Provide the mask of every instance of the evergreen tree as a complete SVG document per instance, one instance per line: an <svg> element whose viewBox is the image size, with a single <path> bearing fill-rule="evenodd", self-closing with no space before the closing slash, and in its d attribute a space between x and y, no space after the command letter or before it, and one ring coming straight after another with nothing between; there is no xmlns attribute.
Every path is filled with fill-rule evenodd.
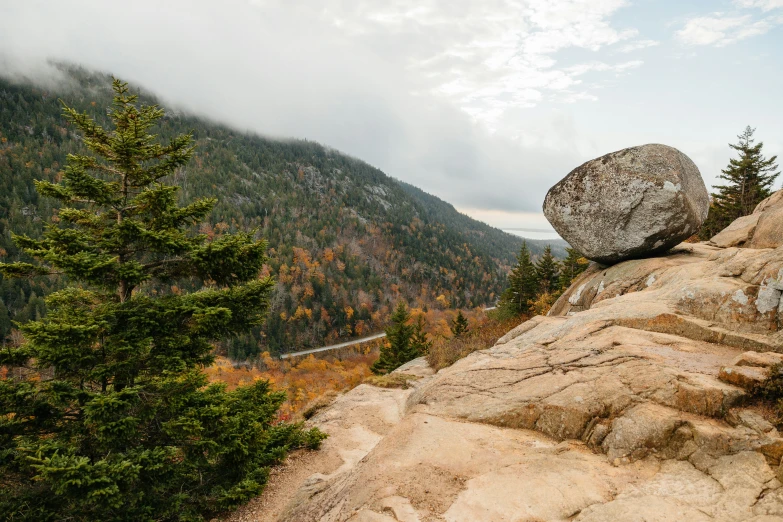
<svg viewBox="0 0 783 522"><path fill-rule="evenodd" d="M450 327L450 329L454 338L459 338L467 332L468 328L468 322L467 320L460 310L457 315L454 319Z"/></svg>
<svg viewBox="0 0 783 522"><path fill-rule="evenodd" d="M433 343L428 337L425 331L425 320L423 315L419 315L416 323L414 326L414 331L411 338L411 344L414 355L411 359L422 356L427 355Z"/></svg>
<svg viewBox="0 0 783 522"><path fill-rule="evenodd" d="M559 277L559 285L562 290L567 290L575 279L589 266L589 261L585 258L575 249L569 247L566 248L567 256L562 262Z"/></svg>
<svg viewBox="0 0 783 522"><path fill-rule="evenodd" d="M544 293L555 294L560 288L560 266L557 260L553 257L552 253L551 246L547 245L543 253L536 263L535 269L536 277L538 284L538 292L542 294Z"/></svg>
<svg viewBox="0 0 783 522"><path fill-rule="evenodd" d="M248 233L227 234L209 239L190 232L212 211L215 199L201 199L180 207L176 188L163 181L186 165L193 152L190 135L178 135L163 146L148 132L164 114L159 107L140 105L124 83L114 79L114 103L108 114L113 127L105 129L85 114L64 106L65 117L83 134L83 143L93 155L70 155L61 182L37 181L38 194L60 201L59 220L48 223L41 239L15 234L14 242L37 262L0 264L0 274L21 277L60 273L74 284L47 297L48 316L20 325L27 342L0 351L0 365L32 365L42 378L28 381L0 380L0 517L4 520L71 520L75 521L202 520L256 495L264 486L271 465L281 462L289 448L318 445L324 434L277 422L276 413L285 396L261 381L228 393L222 384L209 385L201 369L212 362L213 343L246 331L262 321L274 280L257 277L265 259L265 243ZM194 278L203 284L201 292L164 292L175 282L185 285Z"/></svg>
<svg viewBox="0 0 783 522"><path fill-rule="evenodd" d="M531 260L529 249L524 241L517 258L517 263L510 273L508 280L508 286L502 295L500 300L499 307L515 315L520 315L528 313L529 309L528 302L536 297L538 287L535 266Z"/></svg>
<svg viewBox="0 0 783 522"><path fill-rule="evenodd" d="M755 143L753 137L755 130L749 126L738 137L738 143L728 145L738 153L738 158L730 158L729 164L719 177L728 183L716 187L718 191L712 194L712 200L708 217L699 234L702 239L708 239L723 229L739 217L751 214L758 203L771 195L774 182L779 175L776 156L767 159L762 155L763 142Z"/></svg>
<svg viewBox="0 0 783 522"><path fill-rule="evenodd" d="M5 304L1 298L0 301L0 346L3 345L6 338L10 333L12 325L8 310Z"/></svg>
<svg viewBox="0 0 783 522"><path fill-rule="evenodd" d="M371 370L377 374L384 374L388 373L417 356L412 348L412 340L414 332L414 327L409 324L410 313L405 303L400 301L397 306L391 317L391 325L385 330L386 334L386 341L381 348L379 359L372 365Z"/></svg>

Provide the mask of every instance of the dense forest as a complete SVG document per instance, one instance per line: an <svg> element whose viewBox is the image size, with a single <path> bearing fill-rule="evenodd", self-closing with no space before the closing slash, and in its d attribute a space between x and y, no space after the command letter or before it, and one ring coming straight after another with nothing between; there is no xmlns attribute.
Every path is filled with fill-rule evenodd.
<svg viewBox="0 0 783 522"><path fill-rule="evenodd" d="M270 139L242 132L192 115L169 113L155 132L164 140L185 132L193 132L196 149L192 161L169 180L181 187L180 197L184 200L207 196L218 197L218 204L201 232L211 237L238 230L254 230L268 241L269 261L263 271L276 277L277 285L266 324L250 335L228 341L223 348L227 355L238 360L267 350L274 354L380 331L396 301L404 300L421 309L469 308L493 304L506 284L506 275L523 240L467 217L439 199L392 178L372 166L311 141ZM67 154L81 151L76 133L62 116L60 97L103 123L111 97L108 76L62 66L63 77L56 90L0 79L0 258L10 262L22 256L11 240L11 231L37 237L48 219L58 220L56 201L37 196L33 180L57 181L61 178ZM0 341L12 334L12 321L24 322L46 314L43 297L63 284L55 277L21 281L0 279ZM543 250L543 243L527 242L534 256ZM154 104L154 97L146 94L141 101Z"/></svg>

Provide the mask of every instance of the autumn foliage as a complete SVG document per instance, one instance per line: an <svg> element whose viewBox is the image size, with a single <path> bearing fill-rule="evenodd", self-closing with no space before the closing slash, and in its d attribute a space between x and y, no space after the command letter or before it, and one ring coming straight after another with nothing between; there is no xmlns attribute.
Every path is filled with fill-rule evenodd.
<svg viewBox="0 0 783 522"><path fill-rule="evenodd" d="M502 336L521 322L527 319L527 317L499 318L491 314L476 314L467 318L470 326L468 331L462 335L457 337L440 336L435 339L427 357L428 364L436 371L449 366L458 360L465 357L475 351L490 348Z"/></svg>
<svg viewBox="0 0 783 522"><path fill-rule="evenodd" d="M341 349L325 354L320 354L282 360L271 356L268 352L264 352L254 363L234 362L224 357L218 357L214 364L204 370L211 382L225 382L230 389L262 380L269 380L275 389L285 391L288 398L279 410L280 421L298 418L305 409L320 398L328 394L350 390L371 375L369 368L378 356L379 341L373 341L354 347Z"/></svg>
<svg viewBox="0 0 783 522"><path fill-rule="evenodd" d="M287 399L280 410L281 420L296 419L302 416L305 411L324 397L337 392L345 392L360 384L373 374L369 367L378 359L379 349L386 340L380 339L352 347L295 358L281 360L264 351L257 360L245 362L233 361L226 357L218 357L213 365L204 370L211 382L225 382L229 389L261 380L269 380L275 388L287 392ZM434 342L434 360L439 361L435 367L440 368L447 365L470 352L465 346L479 346L484 349L492 345L489 340L497 338L516 325L515 321L500 322L489 318L482 309L462 310L462 314L468 322L469 332L458 347L452 340L451 326L460 311L452 310L410 308L413 322L423 317L426 333ZM465 354L456 358L454 354Z"/></svg>

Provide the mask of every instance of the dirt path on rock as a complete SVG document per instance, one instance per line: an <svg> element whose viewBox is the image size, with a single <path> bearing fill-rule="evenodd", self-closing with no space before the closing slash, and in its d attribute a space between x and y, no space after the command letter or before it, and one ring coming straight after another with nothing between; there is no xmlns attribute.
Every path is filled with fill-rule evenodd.
<svg viewBox="0 0 783 522"><path fill-rule="evenodd" d="M291 454L284 464L273 470L266 488L261 495L235 511L217 520L224 522L272 522L278 520L303 486L310 481L317 482L330 480L353 469L402 418L405 402L413 389L385 389L363 384L348 393L337 397L330 406L313 417L308 423L317 426L329 435L319 451L298 451ZM398 369L405 373L421 377L411 385L417 386L427 381L432 372L422 358L418 359Z"/></svg>
<svg viewBox="0 0 783 522"><path fill-rule="evenodd" d="M284 464L272 470L268 483L262 494L239 508L234 512L218 520L225 522L272 522L278 519L306 479L315 473L321 472L326 467L329 456L318 451L308 451L302 450L293 453L287 458Z"/></svg>

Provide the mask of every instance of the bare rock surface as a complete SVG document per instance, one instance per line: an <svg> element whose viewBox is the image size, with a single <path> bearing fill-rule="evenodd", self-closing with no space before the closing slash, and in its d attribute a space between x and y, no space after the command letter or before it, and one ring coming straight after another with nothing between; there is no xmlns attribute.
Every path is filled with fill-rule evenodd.
<svg viewBox="0 0 783 522"><path fill-rule="evenodd" d="M722 231L711 238L710 243L720 247L746 246L752 248L776 248L783 245L783 190L775 193L760 203L751 215L740 217Z"/></svg>
<svg viewBox="0 0 783 522"><path fill-rule="evenodd" d="M783 249L723 248L705 243L681 245L664 257L626 261L606 269L594 264L558 301L549 316L533 318L510 331L493 347L474 353L433 375L422 359L399 370L420 376L408 390L389 390L363 385L344 395L312 421L330 434L320 455L320 468L300 483L298 490L274 517L236 520L326 521L568 521L591 522L626 521L783 521L783 439L765 412L750 401L749 390L783 359Z"/></svg>
<svg viewBox="0 0 783 522"><path fill-rule="evenodd" d="M331 480L349 473L403 418L406 400L412 390L378 388L363 384L336 399L333 404L316 415L311 421L329 434L318 452L298 452L283 467L273 470L270 482L261 496L251 501L226 517L226 522L269 522L280 520L288 511L297 506L314 491ZM411 385L416 386L434 373L422 358L405 364L405 373L423 377L422 381L412 381Z"/></svg>
<svg viewBox="0 0 783 522"><path fill-rule="evenodd" d="M611 264L623 260L664 252L695 233L707 217L709 206L708 193L697 167L688 157L676 149L661 144L651 144L625 149L591 160L576 168L548 191L543 206L544 214L560 236L588 258L606 264Z"/></svg>
<svg viewBox="0 0 783 522"><path fill-rule="evenodd" d="M781 300L783 292L783 249L717 248L704 243L678 245L668 256L627 261L608 268L593 265L581 275L554 305L549 315L567 316L589 309L591 314L580 315L580 321L599 317L635 328L660 331L756 351L783 351L783 337L779 332L783 319Z"/></svg>
<svg viewBox="0 0 783 522"><path fill-rule="evenodd" d="M755 232L760 216L759 212L738 218L723 230L710 239L710 243L716 246L723 247L745 246L751 240Z"/></svg>

